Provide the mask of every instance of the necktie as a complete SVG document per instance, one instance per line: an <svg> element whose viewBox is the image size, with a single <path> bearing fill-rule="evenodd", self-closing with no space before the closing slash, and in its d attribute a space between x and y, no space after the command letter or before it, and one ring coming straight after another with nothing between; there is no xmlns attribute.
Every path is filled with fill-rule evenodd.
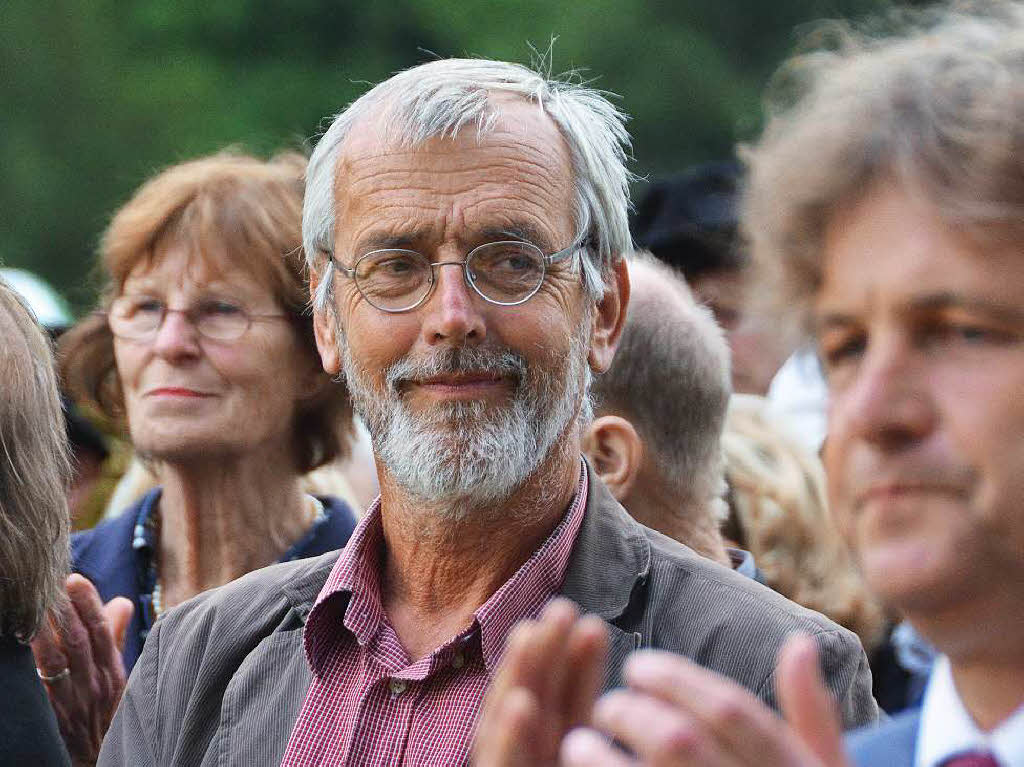
<svg viewBox="0 0 1024 767"><path fill-rule="evenodd" d="M941 767L1000 767L999 763L991 753L987 752L963 752L943 761Z"/></svg>

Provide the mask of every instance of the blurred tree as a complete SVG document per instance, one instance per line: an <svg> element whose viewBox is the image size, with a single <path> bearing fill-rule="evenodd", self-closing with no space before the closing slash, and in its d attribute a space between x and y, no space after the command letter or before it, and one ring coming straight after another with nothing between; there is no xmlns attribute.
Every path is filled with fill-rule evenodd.
<svg viewBox="0 0 1024 767"><path fill-rule="evenodd" d="M0 126L0 207L0 263L35 270L65 293L79 312L95 301L94 252L97 239L113 210L148 176L165 165L232 144L264 155L277 148L300 146L321 129L324 119L392 72L436 56L475 55L524 61L531 57L530 45L545 51L555 36L553 71L578 68L600 88L619 94L618 105L632 115L636 172L654 176L680 170L692 163L729 154L736 140L754 135L760 121L760 92L771 71L793 45L796 25L821 17L859 16L887 6L885 0L598 0L562 4L543 0L392 0L386 3L360 3L337 0L90 0L7 0L0 25L0 99L7 105Z"/></svg>

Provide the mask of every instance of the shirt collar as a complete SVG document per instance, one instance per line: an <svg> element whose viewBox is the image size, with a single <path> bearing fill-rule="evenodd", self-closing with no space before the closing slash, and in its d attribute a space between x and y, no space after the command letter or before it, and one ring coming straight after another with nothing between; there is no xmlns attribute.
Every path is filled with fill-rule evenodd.
<svg viewBox="0 0 1024 767"><path fill-rule="evenodd" d="M573 501L562 520L545 541L511 578L502 585L474 614L481 631L481 645L485 666L492 675L501 658L509 632L519 619L537 617L546 602L558 592L563 580L571 551L576 540L586 505L589 483L586 467L581 458L580 475Z"/></svg>
<svg viewBox="0 0 1024 767"><path fill-rule="evenodd" d="M953 755L967 751L990 751L1003 767L1024 767L1024 705L1019 706L1013 714L989 732L982 732L964 706L956 689L948 658L943 655L936 660L924 699L916 751L915 767L937 767Z"/></svg>
<svg viewBox="0 0 1024 767"><path fill-rule="evenodd" d="M366 645L376 634L385 616L381 602L381 567L384 541L379 496L360 521L331 571L309 614L304 633L304 644L309 666L319 675L329 645L337 639L337 629L339 622L352 633L360 645ZM585 464L581 458L579 479L575 495L563 519L530 558L474 614L474 629L479 628L484 664L490 673L500 660L508 633L519 619L537 616L544 604L559 590L586 506L589 482Z"/></svg>

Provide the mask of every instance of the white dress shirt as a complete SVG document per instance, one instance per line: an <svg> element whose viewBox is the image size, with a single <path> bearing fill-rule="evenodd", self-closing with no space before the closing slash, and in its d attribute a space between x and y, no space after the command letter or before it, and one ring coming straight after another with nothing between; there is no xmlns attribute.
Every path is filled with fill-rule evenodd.
<svg viewBox="0 0 1024 767"><path fill-rule="evenodd" d="M944 655L937 658L924 698L916 751L915 767L939 767L945 759L965 751L987 751L993 754L1002 767L1024 767L1024 703L1005 720L990 732L982 732L964 706L955 687L948 658Z"/></svg>

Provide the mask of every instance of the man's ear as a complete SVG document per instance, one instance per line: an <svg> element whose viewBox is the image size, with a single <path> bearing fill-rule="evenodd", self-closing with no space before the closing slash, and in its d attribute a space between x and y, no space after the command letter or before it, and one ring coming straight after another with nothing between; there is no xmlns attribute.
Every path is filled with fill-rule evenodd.
<svg viewBox="0 0 1024 767"><path fill-rule="evenodd" d="M596 472L617 500L621 502L629 495L636 481L643 459L643 443L632 424L624 418L614 415L607 415L596 418L590 425L582 441L582 448Z"/></svg>
<svg viewBox="0 0 1024 767"><path fill-rule="evenodd" d="M599 373L606 371L610 366L625 323L630 293L629 275L625 259L621 257L606 276L604 293L596 308L592 326L588 359L592 372Z"/></svg>
<svg viewBox="0 0 1024 767"><path fill-rule="evenodd" d="M336 375L342 370L341 357L339 351L337 335L338 330L334 307L314 308L313 323L315 340L320 356L323 369L332 376ZM317 292L321 278L319 266L310 269L310 299L315 307Z"/></svg>

